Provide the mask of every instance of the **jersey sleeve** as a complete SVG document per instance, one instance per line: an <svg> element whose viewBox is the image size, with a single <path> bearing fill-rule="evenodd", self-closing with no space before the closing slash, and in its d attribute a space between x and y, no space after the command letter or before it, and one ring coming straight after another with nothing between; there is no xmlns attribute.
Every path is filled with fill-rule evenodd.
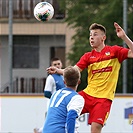
<svg viewBox="0 0 133 133"><path fill-rule="evenodd" d="M129 49L127 48L126 48L119 46L115 45L114 47L113 45L113 50L115 51L115 55L116 55L120 63L123 63L121 62L128 58L128 53Z"/></svg>
<svg viewBox="0 0 133 133"><path fill-rule="evenodd" d="M67 133L74 133L75 131L76 117L77 119L78 115L76 111L74 110L70 110L67 115L66 121Z"/></svg>
<svg viewBox="0 0 133 133"><path fill-rule="evenodd" d="M44 91L48 91L52 93L53 93L53 89L57 88L56 87L54 79L51 75L49 75L46 80Z"/></svg>
<svg viewBox="0 0 133 133"><path fill-rule="evenodd" d="M78 116L80 115L84 105L84 101L83 97L79 95L75 95L71 100L67 106L67 110L70 111L71 110L75 110L77 112Z"/></svg>
<svg viewBox="0 0 133 133"><path fill-rule="evenodd" d="M80 58L80 59L77 63L76 65L81 69L83 70L88 67L90 55L90 52L86 53Z"/></svg>
<svg viewBox="0 0 133 133"><path fill-rule="evenodd" d="M84 100L82 96L78 95L77 95L73 97L69 103L67 107L68 112L67 115L66 123L67 127L67 132L70 133L74 133L76 126L76 117L77 119L80 114L83 108L84 104Z"/></svg>

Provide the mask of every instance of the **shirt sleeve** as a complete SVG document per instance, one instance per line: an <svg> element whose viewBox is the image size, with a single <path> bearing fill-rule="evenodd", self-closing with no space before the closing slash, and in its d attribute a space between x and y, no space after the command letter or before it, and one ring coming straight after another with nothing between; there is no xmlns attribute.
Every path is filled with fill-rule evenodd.
<svg viewBox="0 0 133 133"><path fill-rule="evenodd" d="M82 110L84 106L84 98L83 97L79 95L75 95L71 100L67 106L67 110L69 111L70 110L75 110L77 112L78 116L80 115Z"/></svg>
<svg viewBox="0 0 133 133"><path fill-rule="evenodd" d="M120 63L123 63L121 62L128 58L128 53L129 49L127 48L126 48L119 46L115 45L113 48L115 52L115 54L117 57Z"/></svg>
<svg viewBox="0 0 133 133"><path fill-rule="evenodd" d="M84 70L86 68L88 68L90 55L90 52L86 53L80 58L80 59L77 63L76 65L81 69Z"/></svg>
<svg viewBox="0 0 133 133"><path fill-rule="evenodd" d="M78 116L77 112L74 110L70 110L68 113L66 120L67 129L67 133L74 133L75 131L75 127L76 119Z"/></svg>
<svg viewBox="0 0 133 133"><path fill-rule="evenodd" d="M77 95L73 97L69 103L67 107L68 112L67 115L66 123L67 127L67 132L70 133L74 133L75 129L76 119L80 114L83 108L84 104L84 100L82 96L78 95Z"/></svg>
<svg viewBox="0 0 133 133"><path fill-rule="evenodd" d="M53 93L56 89L56 87L54 79L51 75L49 75L46 80L44 91L47 91L52 93L53 95Z"/></svg>

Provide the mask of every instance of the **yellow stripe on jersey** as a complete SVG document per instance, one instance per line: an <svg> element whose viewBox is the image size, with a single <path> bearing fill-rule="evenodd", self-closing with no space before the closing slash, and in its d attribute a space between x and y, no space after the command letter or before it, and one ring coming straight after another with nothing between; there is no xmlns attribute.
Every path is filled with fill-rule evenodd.
<svg viewBox="0 0 133 133"><path fill-rule="evenodd" d="M113 59L106 60L98 62L93 63L88 66L88 85L84 90L84 92L92 96L99 98L107 98L111 100L113 100L115 92L118 79L118 78L120 67L121 64L119 62L117 58L113 58Z"/></svg>

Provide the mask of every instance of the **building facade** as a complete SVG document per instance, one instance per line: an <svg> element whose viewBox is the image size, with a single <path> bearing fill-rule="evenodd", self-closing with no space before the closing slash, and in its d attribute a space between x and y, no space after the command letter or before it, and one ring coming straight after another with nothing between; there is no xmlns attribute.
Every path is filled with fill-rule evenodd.
<svg viewBox="0 0 133 133"><path fill-rule="evenodd" d="M45 80L47 76L46 68L50 65L50 59L54 57L58 57L62 60L64 68L67 62L66 57L67 52L69 51L72 43L71 38L74 34L74 30L69 27L64 23L65 13L60 10L57 0L52 0L46 1L51 3L55 9L55 13L51 21L45 22L40 22L35 19L33 15L33 11L35 6L41 0L12 0L13 5L12 38L12 46L10 45L9 38L10 34L9 29L10 31L9 14L9 0L0 0L0 48L1 52L0 61L1 74L0 79L0 89L1 93L7 92L18 93L42 93L45 84ZM11 76L12 74L12 84L10 84ZM12 90L10 90L10 85L12 85Z"/></svg>

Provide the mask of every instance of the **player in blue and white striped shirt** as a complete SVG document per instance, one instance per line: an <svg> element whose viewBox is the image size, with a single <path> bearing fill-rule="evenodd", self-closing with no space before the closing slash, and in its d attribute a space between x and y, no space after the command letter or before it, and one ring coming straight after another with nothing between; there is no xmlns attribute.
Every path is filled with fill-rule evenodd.
<svg viewBox="0 0 133 133"><path fill-rule="evenodd" d="M65 68L63 76L64 76L64 83L67 86L55 92L52 96L50 100L50 102L46 118L43 129L43 133L75 133L75 126L76 120L80 114L84 105L84 100L82 96L81 96L76 92L78 84L80 83L80 73L77 68L75 68L71 66Z"/></svg>
<svg viewBox="0 0 133 133"><path fill-rule="evenodd" d="M47 99L47 107L49 104L49 100L51 96L53 93L61 88L65 87L63 77L63 75L57 74L49 74L46 80L46 82L44 90L44 95ZM62 67L62 62L59 58L55 57L51 59L50 65L58 68L59 69L63 68ZM43 127L39 128L34 128L34 133L42 133Z"/></svg>

